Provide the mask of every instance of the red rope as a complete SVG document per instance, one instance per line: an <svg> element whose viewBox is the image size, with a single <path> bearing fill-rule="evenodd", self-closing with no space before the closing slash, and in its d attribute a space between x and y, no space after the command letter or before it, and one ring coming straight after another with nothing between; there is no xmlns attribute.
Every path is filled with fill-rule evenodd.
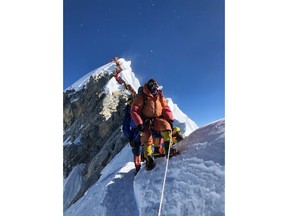
<svg viewBox="0 0 288 216"><path fill-rule="evenodd" d="M117 67L113 72L113 75L118 83L121 85L124 85L125 89L126 89L132 93L130 94L134 97L135 97L136 93L136 92L131 85L126 83L119 75L119 74L122 70L121 64L120 63L118 57L115 56L112 61L114 61L116 63Z"/></svg>

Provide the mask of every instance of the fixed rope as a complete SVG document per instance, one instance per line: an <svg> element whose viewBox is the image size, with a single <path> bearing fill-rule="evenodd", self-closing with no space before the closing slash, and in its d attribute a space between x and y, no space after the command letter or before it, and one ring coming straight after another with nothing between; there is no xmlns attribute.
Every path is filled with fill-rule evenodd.
<svg viewBox="0 0 288 216"><path fill-rule="evenodd" d="M119 75L119 74L122 70L122 68L119 61L118 57L114 57L112 61L115 61L117 68L113 71L113 75L118 83L121 85L124 85L125 89L131 92L131 94L134 98L136 96L136 92L131 85L126 83Z"/></svg>
<svg viewBox="0 0 288 216"><path fill-rule="evenodd" d="M162 215L161 214L161 211L163 202L164 192L166 181L167 174L168 170L168 166L170 151L170 142L169 144L168 155L166 161L166 166L165 170L163 183L162 188L159 207L158 214L158 216Z"/></svg>

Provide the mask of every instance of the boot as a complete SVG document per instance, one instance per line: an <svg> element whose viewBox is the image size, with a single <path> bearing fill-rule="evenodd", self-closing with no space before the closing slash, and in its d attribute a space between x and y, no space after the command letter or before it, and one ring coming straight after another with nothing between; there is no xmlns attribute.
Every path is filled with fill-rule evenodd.
<svg viewBox="0 0 288 216"><path fill-rule="evenodd" d="M136 173L136 175L139 171L141 167L141 165L135 165Z"/></svg>
<svg viewBox="0 0 288 216"><path fill-rule="evenodd" d="M141 167L141 161L140 163L141 159L141 156L140 155L138 156L134 155L134 161L136 172L137 174L140 169Z"/></svg>
<svg viewBox="0 0 288 216"><path fill-rule="evenodd" d="M158 147L154 147L154 154L156 154L161 153L159 151L159 147L157 146Z"/></svg>
<svg viewBox="0 0 288 216"><path fill-rule="evenodd" d="M146 169L148 170L152 170L153 169L155 164L154 165L154 160L152 156L150 154L147 158L146 163Z"/></svg>
<svg viewBox="0 0 288 216"><path fill-rule="evenodd" d="M181 154L180 153L178 150L172 147L171 149L170 147L170 157L173 156Z"/></svg>
<svg viewBox="0 0 288 216"><path fill-rule="evenodd" d="M165 141L164 144L165 153L166 159L168 157L168 153L169 149L170 141Z"/></svg>

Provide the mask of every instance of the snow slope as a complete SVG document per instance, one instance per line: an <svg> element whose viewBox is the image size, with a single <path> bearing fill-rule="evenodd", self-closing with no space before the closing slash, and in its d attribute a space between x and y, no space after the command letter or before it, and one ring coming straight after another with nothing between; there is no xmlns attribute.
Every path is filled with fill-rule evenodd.
<svg viewBox="0 0 288 216"><path fill-rule="evenodd" d="M85 166L84 164L80 164L75 167L74 168L66 179L64 179L64 188L68 189L66 190L64 190L64 197L66 197L66 199L64 201L64 209L66 209L71 201L80 189L82 185L84 182L84 180L81 174L81 172L84 168Z"/></svg>
<svg viewBox="0 0 288 216"><path fill-rule="evenodd" d="M169 163L163 203L160 215L178 216L182 215L213 216L219 216L224 215L224 175L225 163L224 159L225 139L225 120L223 119L197 129L193 132L181 142L181 154L170 159ZM144 163L138 174L134 177L134 165L132 161L132 155L130 146L128 144L105 168L102 172L101 178L91 187L88 190L82 198L64 212L65 216L101 216L105 215L114 216L157 215L159 208L159 203L164 174L166 158L156 158L156 167L151 171L146 171Z"/></svg>

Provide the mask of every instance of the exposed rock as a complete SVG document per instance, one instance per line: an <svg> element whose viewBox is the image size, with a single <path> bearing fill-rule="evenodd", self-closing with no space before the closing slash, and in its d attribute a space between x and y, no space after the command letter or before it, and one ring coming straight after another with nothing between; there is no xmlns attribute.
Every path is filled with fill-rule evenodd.
<svg viewBox="0 0 288 216"><path fill-rule="evenodd" d="M79 164L85 164L83 175L85 180L83 185L78 193L71 202L70 205L77 201L94 182L97 181L102 170L124 146L127 142L121 129L124 113L125 103L128 97L127 92L115 92L112 94L107 94L103 88L110 79L112 75L98 74L97 77L90 77L89 81L82 90L76 92L72 90L64 92L63 99L63 123L64 133L63 137L64 145L63 163L64 169L64 179L68 176L72 169Z"/></svg>

